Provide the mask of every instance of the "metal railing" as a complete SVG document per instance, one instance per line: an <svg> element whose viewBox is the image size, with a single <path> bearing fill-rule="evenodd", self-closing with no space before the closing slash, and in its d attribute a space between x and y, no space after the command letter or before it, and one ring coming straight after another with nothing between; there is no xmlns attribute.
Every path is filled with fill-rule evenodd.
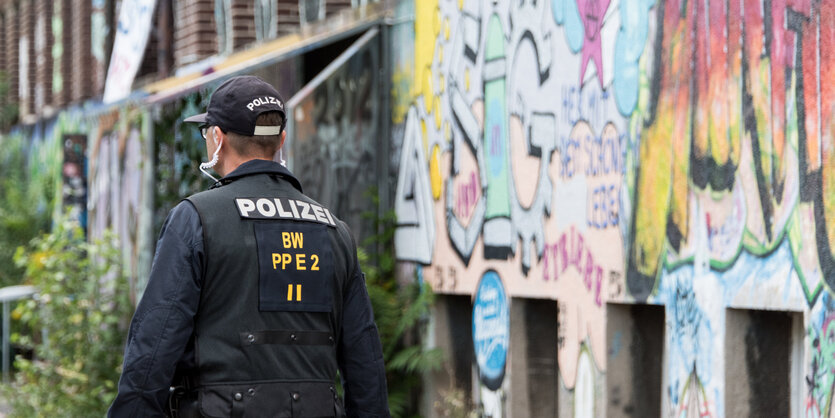
<svg viewBox="0 0 835 418"><path fill-rule="evenodd" d="M22 299L32 297L36 292L35 286L17 285L0 288L0 302L2 302L2 379L4 383L8 382L10 366L10 303L18 301Z"/></svg>

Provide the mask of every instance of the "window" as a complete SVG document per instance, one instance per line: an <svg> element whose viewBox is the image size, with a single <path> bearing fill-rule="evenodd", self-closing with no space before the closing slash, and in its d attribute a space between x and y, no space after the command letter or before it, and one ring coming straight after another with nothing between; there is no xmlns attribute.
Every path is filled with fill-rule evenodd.
<svg viewBox="0 0 835 418"><path fill-rule="evenodd" d="M661 417L662 376L664 353L665 306L644 305L607 304L606 310L607 324L607 341L608 357L606 379L607 401L607 417Z"/></svg>
<svg viewBox="0 0 835 418"><path fill-rule="evenodd" d="M215 0L215 20L217 29L218 55L224 55L232 53L234 48L233 37L234 36L233 29L232 14L231 12L232 0Z"/></svg>
<svg viewBox="0 0 835 418"><path fill-rule="evenodd" d="M795 350L799 350L803 340L802 314L788 312L756 310L728 309L726 313L725 362L725 388L726 416L790 416L791 387L798 385L803 378L792 379L792 358Z"/></svg>
<svg viewBox="0 0 835 418"><path fill-rule="evenodd" d="M255 0L255 5L254 12L256 41L260 42L275 38L278 31L278 7L277 0Z"/></svg>
<svg viewBox="0 0 835 418"><path fill-rule="evenodd" d="M531 299L513 298L511 306L511 340L509 365L511 369L510 402L510 409L521 416L538 417L558 417L558 410L559 377L557 356L558 352L558 314L557 301L548 299Z"/></svg>

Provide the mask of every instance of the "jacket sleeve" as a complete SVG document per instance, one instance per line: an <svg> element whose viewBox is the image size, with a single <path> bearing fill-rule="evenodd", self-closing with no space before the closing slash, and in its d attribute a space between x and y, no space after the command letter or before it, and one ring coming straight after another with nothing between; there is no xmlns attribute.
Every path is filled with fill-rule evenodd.
<svg viewBox="0 0 835 418"><path fill-rule="evenodd" d="M167 412L167 400L175 369L183 354L194 327L194 318L199 304L203 270L203 252L202 229L198 213L190 202L184 200L170 212L160 233L148 283L131 322L125 353L122 373L118 386L118 393L108 412L109 417L132 417L161 416Z"/></svg>
<svg viewBox="0 0 835 418"><path fill-rule="evenodd" d="M358 266L352 275L344 296L343 325L339 347L338 361L343 380L347 417L390 417L387 394L385 370L380 339L374 318L364 278Z"/></svg>

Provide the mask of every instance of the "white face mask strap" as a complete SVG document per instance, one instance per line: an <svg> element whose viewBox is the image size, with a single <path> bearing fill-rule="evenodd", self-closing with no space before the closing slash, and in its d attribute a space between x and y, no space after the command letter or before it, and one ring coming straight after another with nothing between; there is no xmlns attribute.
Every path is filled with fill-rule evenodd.
<svg viewBox="0 0 835 418"><path fill-rule="evenodd" d="M221 148L223 143L221 142L219 146L218 146L213 154L212 160L208 162L202 163L200 164L199 168L202 173L210 178L215 182L220 181L210 174L207 170L212 168L218 163L219 157L219 152Z"/></svg>

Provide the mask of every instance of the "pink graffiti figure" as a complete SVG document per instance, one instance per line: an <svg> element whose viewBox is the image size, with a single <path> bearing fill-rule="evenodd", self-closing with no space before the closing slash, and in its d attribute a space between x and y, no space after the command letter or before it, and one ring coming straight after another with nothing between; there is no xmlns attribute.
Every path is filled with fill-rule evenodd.
<svg viewBox="0 0 835 418"><path fill-rule="evenodd" d="M589 60L594 61L599 82L602 90L603 86L602 47L599 33L603 23L603 18L610 4L610 0L577 0L578 11L583 22L584 28L585 38L582 49L582 59L580 77L580 85L582 85L584 77Z"/></svg>

